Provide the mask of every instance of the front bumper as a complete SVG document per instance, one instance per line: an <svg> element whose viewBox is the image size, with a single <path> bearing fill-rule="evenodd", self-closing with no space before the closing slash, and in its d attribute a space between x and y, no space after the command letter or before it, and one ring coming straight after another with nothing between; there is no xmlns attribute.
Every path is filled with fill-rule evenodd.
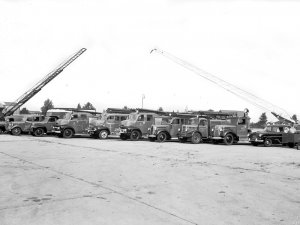
<svg viewBox="0 0 300 225"><path fill-rule="evenodd" d="M55 127L54 126L52 132L57 134L61 134L62 132L62 128L58 126Z"/></svg>

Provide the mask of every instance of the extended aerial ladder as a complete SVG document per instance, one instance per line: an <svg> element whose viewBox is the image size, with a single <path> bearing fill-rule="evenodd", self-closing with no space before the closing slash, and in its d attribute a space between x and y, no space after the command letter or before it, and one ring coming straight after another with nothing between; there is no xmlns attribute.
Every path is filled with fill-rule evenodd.
<svg viewBox="0 0 300 225"><path fill-rule="evenodd" d="M0 120L4 118L5 116L9 116L11 115L19 108L29 100L40 91L46 85L51 81L57 76L68 66L83 53L86 51L86 48L82 48L74 54L64 62L51 72L48 74L41 80L30 89L21 96L13 103L2 110L2 116L0 111Z"/></svg>
<svg viewBox="0 0 300 225"><path fill-rule="evenodd" d="M214 75L203 70L165 51L156 48L152 49L150 53L155 52L160 54L164 56L174 62L178 64L195 73L205 79L213 83L229 92L242 99L267 112L269 112L277 118L281 122L293 123L297 122L293 120L290 115L287 111L255 95L223 80Z"/></svg>

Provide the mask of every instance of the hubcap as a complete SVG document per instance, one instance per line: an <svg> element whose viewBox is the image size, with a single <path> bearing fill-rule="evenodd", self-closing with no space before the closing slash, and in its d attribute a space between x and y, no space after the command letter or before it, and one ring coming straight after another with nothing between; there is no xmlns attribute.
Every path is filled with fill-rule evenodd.
<svg viewBox="0 0 300 225"><path fill-rule="evenodd" d="M107 133L105 132L101 132L101 136L104 140L107 136Z"/></svg>

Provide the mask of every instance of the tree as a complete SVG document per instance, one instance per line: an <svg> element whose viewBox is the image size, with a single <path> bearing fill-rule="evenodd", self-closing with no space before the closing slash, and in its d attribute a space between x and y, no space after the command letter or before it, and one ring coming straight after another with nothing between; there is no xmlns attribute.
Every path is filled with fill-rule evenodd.
<svg viewBox="0 0 300 225"><path fill-rule="evenodd" d="M258 127L263 128L266 126L267 121L267 117L265 112L263 113L262 113L259 119L259 120L256 124Z"/></svg>
<svg viewBox="0 0 300 225"><path fill-rule="evenodd" d="M20 114L29 114L29 110L26 110L28 109L24 107L24 109L23 107L20 111Z"/></svg>
<svg viewBox="0 0 300 225"><path fill-rule="evenodd" d="M82 109L87 110L95 110L96 108L89 102L87 102L82 108Z"/></svg>
<svg viewBox="0 0 300 225"><path fill-rule="evenodd" d="M292 117L293 120L297 122L298 121L297 116L295 113Z"/></svg>
<svg viewBox="0 0 300 225"><path fill-rule="evenodd" d="M79 110L83 109L82 108L80 104L81 103L78 103L77 108Z"/></svg>
<svg viewBox="0 0 300 225"><path fill-rule="evenodd" d="M44 105L41 107L41 111L43 115L46 115L46 112L50 109L54 108L53 102L49 99L48 99L44 101Z"/></svg>
<svg viewBox="0 0 300 225"><path fill-rule="evenodd" d="M161 107L159 107L158 111L163 112L163 108Z"/></svg>
<svg viewBox="0 0 300 225"><path fill-rule="evenodd" d="M129 108L126 106L124 106L123 109L127 110Z"/></svg>

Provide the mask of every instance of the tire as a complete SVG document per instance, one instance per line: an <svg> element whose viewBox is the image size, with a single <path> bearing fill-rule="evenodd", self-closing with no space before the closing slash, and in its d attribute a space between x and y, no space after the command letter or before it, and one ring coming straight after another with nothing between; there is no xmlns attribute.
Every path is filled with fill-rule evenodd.
<svg viewBox="0 0 300 225"><path fill-rule="evenodd" d="M106 130L101 130L98 135L99 139L107 139L108 135L108 131Z"/></svg>
<svg viewBox="0 0 300 225"><path fill-rule="evenodd" d="M224 143L227 145L232 145L234 141L234 138L232 134L230 133L229 133L225 135L224 139Z"/></svg>
<svg viewBox="0 0 300 225"><path fill-rule="evenodd" d="M157 136L157 141L160 142L165 142L167 139L167 133L165 132L160 132Z"/></svg>
<svg viewBox="0 0 300 225"><path fill-rule="evenodd" d="M127 140L127 136L123 134L121 134L120 137L121 140Z"/></svg>
<svg viewBox="0 0 300 225"><path fill-rule="evenodd" d="M202 142L202 135L200 133L196 132L195 134L194 132L191 138L191 142L194 144L200 144L198 143Z"/></svg>
<svg viewBox="0 0 300 225"><path fill-rule="evenodd" d="M295 146L295 144L293 143L288 143L288 147L290 148L294 148Z"/></svg>
<svg viewBox="0 0 300 225"><path fill-rule="evenodd" d="M136 141L140 139L141 136L139 131L135 130L131 132L130 138L132 141Z"/></svg>
<svg viewBox="0 0 300 225"><path fill-rule="evenodd" d="M156 138L152 137L150 137L148 138L150 142L155 142Z"/></svg>
<svg viewBox="0 0 300 225"><path fill-rule="evenodd" d="M264 146L267 147L271 147L272 145L272 140L268 138L267 137L264 141Z"/></svg>
<svg viewBox="0 0 300 225"><path fill-rule="evenodd" d="M64 129L63 132L62 137L65 138L72 138L74 134L73 130L68 128L66 129Z"/></svg>
<svg viewBox="0 0 300 225"><path fill-rule="evenodd" d="M179 142L182 143L186 143L187 142L187 138L178 138Z"/></svg>
<svg viewBox="0 0 300 225"><path fill-rule="evenodd" d="M34 130L33 135L39 137L43 136L44 132L43 128L38 128Z"/></svg>
<svg viewBox="0 0 300 225"><path fill-rule="evenodd" d="M19 136L20 135L22 131L21 128L17 127L16 127L12 129L11 134L15 136Z"/></svg>

